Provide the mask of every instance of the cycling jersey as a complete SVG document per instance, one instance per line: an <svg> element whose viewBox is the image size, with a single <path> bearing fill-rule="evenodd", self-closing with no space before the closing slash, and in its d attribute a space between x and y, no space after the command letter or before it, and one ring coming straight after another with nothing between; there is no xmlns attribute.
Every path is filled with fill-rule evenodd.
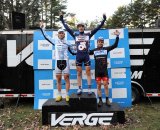
<svg viewBox="0 0 160 130"><path fill-rule="evenodd" d="M119 37L117 35L115 43L111 46L105 47L99 47L92 50L90 50L90 54L93 55L94 53L95 63L95 80L96 78L97 77L108 77L107 64L108 64L107 62L107 58L108 52L112 50L118 46Z"/></svg>
<svg viewBox="0 0 160 130"><path fill-rule="evenodd" d="M89 46L90 46L89 43L90 38L89 37L90 34L88 33L75 33L75 40L77 48L77 53L82 52L88 52Z"/></svg>
<svg viewBox="0 0 160 130"><path fill-rule="evenodd" d="M53 45L55 45L55 61L56 59L55 65L55 69L56 73L62 73L63 70L63 73L69 73L69 65L68 61L69 63L68 58L69 60L68 55L68 49L70 53L72 51L69 48L69 47L71 44L64 39L53 39L52 37L48 36L44 30L45 29L42 29L40 28L41 31L46 40L50 42Z"/></svg>
<svg viewBox="0 0 160 130"><path fill-rule="evenodd" d="M75 40L76 45L77 49L76 58L76 65L78 66L82 66L82 64L83 62L85 66L90 66L89 50L90 44L90 40L93 35L102 27L106 19L106 17L104 14L103 19L103 20L100 25L89 33L80 32L76 33L74 33L74 31L69 28L67 24L66 25L63 19L63 17L61 14L60 19L62 23L66 29Z"/></svg>

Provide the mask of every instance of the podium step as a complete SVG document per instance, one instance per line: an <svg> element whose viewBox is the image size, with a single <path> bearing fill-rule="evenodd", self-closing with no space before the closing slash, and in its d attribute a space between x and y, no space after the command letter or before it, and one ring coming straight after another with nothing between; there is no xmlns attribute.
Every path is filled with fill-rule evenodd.
<svg viewBox="0 0 160 130"><path fill-rule="evenodd" d="M45 125L57 126L58 125L63 126L74 125L78 123L81 125L97 125L103 123L106 125L107 124L125 123L125 114L123 108L120 107L119 104L113 102L109 108L107 105L103 104L102 107L97 107L97 101L96 97L94 93L91 95L89 97L87 93L83 93L82 95L72 94L70 97L70 101L71 102L67 103L64 98L61 102L55 102L55 99L50 99L45 102L42 107L42 124ZM98 122L93 122L91 118L95 119L96 117L97 121ZM104 119L104 123L103 121Z"/></svg>
<svg viewBox="0 0 160 130"><path fill-rule="evenodd" d="M42 109L42 124L44 124L44 125L49 123L50 122L49 118L50 119L49 113L53 113L54 111L54 113L59 112L71 112L69 103L66 102L64 98L62 101L58 102L55 101L55 99L49 99L43 104Z"/></svg>
<svg viewBox="0 0 160 130"><path fill-rule="evenodd" d="M100 113L112 113L113 111L114 114L111 121L111 124L121 123L121 124L125 123L125 113L123 108L122 107L121 108L119 104L115 103L111 103L111 106L107 106L104 102L103 105L100 107L98 107L97 112Z"/></svg>
<svg viewBox="0 0 160 130"><path fill-rule="evenodd" d="M84 112L93 111L97 111L97 99L95 93L93 93L90 95L89 96L87 92L84 92L80 95L74 94L76 93L71 94L70 99L70 103L69 101L70 106L72 106L71 110L72 109L74 111L79 112L77 111Z"/></svg>

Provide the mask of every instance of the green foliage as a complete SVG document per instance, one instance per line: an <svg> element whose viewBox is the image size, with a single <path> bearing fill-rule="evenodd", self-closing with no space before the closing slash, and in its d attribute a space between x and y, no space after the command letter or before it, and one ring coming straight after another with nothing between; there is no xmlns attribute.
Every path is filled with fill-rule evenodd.
<svg viewBox="0 0 160 130"><path fill-rule="evenodd" d="M7 29L11 29L11 12L14 11L27 14L26 15L26 26L27 28L31 28L39 26L39 22L40 20L44 20L46 23L47 27L52 28L57 28L58 26L57 22L59 21L59 13L60 11L64 11L66 8L66 0L24 0L1 0L0 9L0 30Z"/></svg>
<svg viewBox="0 0 160 130"><path fill-rule="evenodd" d="M114 13L111 18L109 18L105 26L107 28L127 27L132 28L138 28L143 26L144 27L151 27L155 26L155 21L157 16L160 15L160 0L133 0L133 2L126 6L119 7Z"/></svg>

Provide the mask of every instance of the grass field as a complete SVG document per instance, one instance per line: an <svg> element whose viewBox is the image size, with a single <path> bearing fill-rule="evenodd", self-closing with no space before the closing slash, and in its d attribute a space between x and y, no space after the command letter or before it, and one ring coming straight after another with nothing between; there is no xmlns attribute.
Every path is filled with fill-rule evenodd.
<svg viewBox="0 0 160 130"><path fill-rule="evenodd" d="M143 99L140 103L135 105L130 108L126 109L125 110L126 123L122 125L123 124L118 124L115 126L111 125L107 127L106 126L90 127L82 127L78 126L70 127L56 127L42 126L41 121L41 111L37 110L33 110L33 100L31 99L20 99L18 107L14 107L16 106L16 99L9 100L7 99L4 100L5 105L4 109L0 109L0 130L104 130L154 130L160 130L160 98L152 98L152 104L150 103L148 99Z"/></svg>

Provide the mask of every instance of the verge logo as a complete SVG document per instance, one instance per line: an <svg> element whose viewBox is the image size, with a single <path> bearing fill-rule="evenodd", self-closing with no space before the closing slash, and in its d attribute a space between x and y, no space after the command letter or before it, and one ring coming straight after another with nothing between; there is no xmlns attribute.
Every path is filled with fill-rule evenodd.
<svg viewBox="0 0 160 130"><path fill-rule="evenodd" d="M66 113L68 114L64 114L60 115L56 120L56 114L51 114L51 126L58 126L56 125L65 126L72 126L77 124L82 125L94 126L99 124L100 125L110 125L110 123L112 119L114 113L91 113L87 115L86 113Z"/></svg>

